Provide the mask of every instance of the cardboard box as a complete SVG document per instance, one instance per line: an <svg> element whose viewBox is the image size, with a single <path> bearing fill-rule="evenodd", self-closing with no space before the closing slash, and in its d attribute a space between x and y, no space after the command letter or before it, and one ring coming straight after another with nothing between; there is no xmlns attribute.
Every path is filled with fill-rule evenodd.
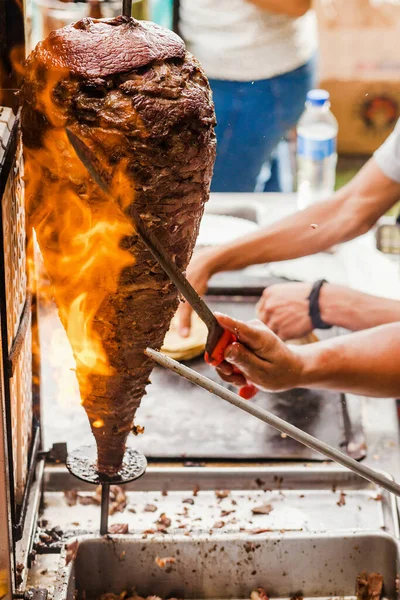
<svg viewBox="0 0 400 600"><path fill-rule="evenodd" d="M371 154L383 143L394 127L400 115L400 83L388 81L371 82L367 81L348 81L332 79L320 82L321 87L329 91L331 96L332 111L339 122L338 143L338 152L346 154Z"/></svg>
<svg viewBox="0 0 400 600"><path fill-rule="evenodd" d="M315 6L318 18L320 51L320 63L319 68L320 86L331 93L332 109L339 122L338 148L340 152L370 154L384 141L391 131L400 115L400 0L316 0Z"/></svg>

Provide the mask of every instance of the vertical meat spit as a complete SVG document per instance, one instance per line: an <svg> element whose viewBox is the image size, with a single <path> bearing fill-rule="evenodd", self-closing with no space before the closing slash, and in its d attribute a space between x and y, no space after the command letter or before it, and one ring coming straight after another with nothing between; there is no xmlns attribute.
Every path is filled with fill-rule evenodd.
<svg viewBox="0 0 400 600"><path fill-rule="evenodd" d="M71 474L83 481L92 484L101 486L101 505L100 534L105 535L108 531L109 499L110 485L122 485L133 481L139 478L145 473L147 465L147 461L144 455L140 452L131 448L127 449L124 456L122 467L116 475L111 477L97 472L96 463L97 452L95 444L91 445L85 445L80 447L68 454L66 465Z"/></svg>

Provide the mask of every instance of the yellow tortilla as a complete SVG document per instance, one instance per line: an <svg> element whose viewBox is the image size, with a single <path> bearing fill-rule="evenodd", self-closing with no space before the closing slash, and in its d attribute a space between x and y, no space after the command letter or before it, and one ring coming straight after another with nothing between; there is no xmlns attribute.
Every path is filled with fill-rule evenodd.
<svg viewBox="0 0 400 600"><path fill-rule="evenodd" d="M178 320L176 316L172 319L170 328L165 337L162 352L168 356L176 360L188 360L196 357L204 353L208 331L206 326L194 311L191 318L191 328L189 337L185 338L181 337L178 331Z"/></svg>
<svg viewBox="0 0 400 600"><path fill-rule="evenodd" d="M171 358L177 360L189 360L204 354L208 331L206 326L194 311L191 318L191 329L189 337L185 338L181 337L178 330L178 320L176 316L172 319L170 328L165 337L162 352ZM303 345L318 342L318 338L313 332L299 339L290 340L286 341L287 344L298 345Z"/></svg>

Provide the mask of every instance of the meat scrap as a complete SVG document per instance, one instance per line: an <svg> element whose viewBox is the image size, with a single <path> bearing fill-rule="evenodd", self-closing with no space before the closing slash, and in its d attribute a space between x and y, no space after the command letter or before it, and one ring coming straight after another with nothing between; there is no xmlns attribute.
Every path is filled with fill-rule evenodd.
<svg viewBox="0 0 400 600"><path fill-rule="evenodd" d="M156 523L157 523L158 526L162 528L167 528L171 526L171 519L167 517L165 513L162 513Z"/></svg>
<svg viewBox="0 0 400 600"><path fill-rule="evenodd" d="M244 544L244 547L247 553L254 552L256 549L256 547L254 543L250 541L249 541Z"/></svg>
<svg viewBox="0 0 400 600"><path fill-rule="evenodd" d="M145 430L145 427L143 426L137 425L133 425L132 428L131 432L132 430L133 435L137 436L143 434Z"/></svg>
<svg viewBox="0 0 400 600"><path fill-rule="evenodd" d="M112 534L126 534L130 531L129 530L128 524L124 523L115 523L109 526L109 533Z"/></svg>
<svg viewBox="0 0 400 600"><path fill-rule="evenodd" d="M263 588L259 587L251 592L250 597L251 600L269 600L269 598L266 592Z"/></svg>
<svg viewBox="0 0 400 600"><path fill-rule="evenodd" d="M374 497L372 497L369 499L379 502L377 501L381 501L383 500L383 496L382 494L378 494Z"/></svg>
<svg viewBox="0 0 400 600"><path fill-rule="evenodd" d="M256 535L260 534L274 531L273 529L269 528L256 528L258 529L253 529L248 531L248 533Z"/></svg>
<svg viewBox="0 0 400 600"><path fill-rule="evenodd" d="M221 510L221 517L225 517L228 516L233 513L236 512L236 509L233 509L229 510Z"/></svg>
<svg viewBox="0 0 400 600"><path fill-rule="evenodd" d="M77 504L78 494L77 490L75 489L71 489L73 490L64 490L64 496L68 506L74 506Z"/></svg>
<svg viewBox="0 0 400 600"><path fill-rule="evenodd" d="M78 540L77 539L72 542L66 545L66 565L67 565L76 558L77 554L78 554L79 544Z"/></svg>
<svg viewBox="0 0 400 600"><path fill-rule="evenodd" d="M111 515L117 512L123 512L126 507L127 503L127 497L125 492L121 486L115 485L110 485L110 503L109 514ZM98 491L101 497L101 487Z"/></svg>
<svg viewBox="0 0 400 600"><path fill-rule="evenodd" d="M339 500L337 501L337 505L340 507L345 505L346 503L346 494L342 491L341 490Z"/></svg>
<svg viewBox="0 0 400 600"><path fill-rule="evenodd" d="M77 490L67 490L63 492L68 506L73 506L77 503L84 506L93 505L100 506L101 502L101 486L98 486L94 494L86 494L84 495L77 492ZM122 487L115 485L110 485L110 496L109 515L112 515L116 512L123 512L126 506L127 502L126 494L122 488Z"/></svg>
<svg viewBox="0 0 400 600"><path fill-rule="evenodd" d="M23 564L21 563L17 563L16 568L16 581L18 586L20 586L22 584L23 580L23 572L25 568Z"/></svg>
<svg viewBox="0 0 400 600"><path fill-rule="evenodd" d="M164 569L168 572L172 569L172 565L175 564L176 560L174 557L163 557L165 558L155 557L155 562L159 568Z"/></svg>
<svg viewBox="0 0 400 600"><path fill-rule="evenodd" d="M229 496L230 495L230 491L228 490L216 490L215 492L216 498L220 500L225 498Z"/></svg>
<svg viewBox="0 0 400 600"><path fill-rule="evenodd" d="M273 510L273 508L271 504L265 504L258 506L251 509L253 514L261 514L266 515L270 514Z"/></svg>
<svg viewBox="0 0 400 600"><path fill-rule="evenodd" d="M130 594L126 591L119 594L110 593L106 593L100 596L97 600L164 600L160 597L155 595L149 596L146 598L140 596L133 592ZM179 600L176 598L171 598L168 600Z"/></svg>
<svg viewBox="0 0 400 600"><path fill-rule="evenodd" d="M378 573L372 573L362 572L357 576L356 585L356 594L357 600L378 600L381 598L383 587L383 576Z"/></svg>
<svg viewBox="0 0 400 600"><path fill-rule="evenodd" d="M95 494L91 494L93 495L78 495L78 503L84 506L91 505L95 505L99 506L101 504L101 500L98 499Z"/></svg>

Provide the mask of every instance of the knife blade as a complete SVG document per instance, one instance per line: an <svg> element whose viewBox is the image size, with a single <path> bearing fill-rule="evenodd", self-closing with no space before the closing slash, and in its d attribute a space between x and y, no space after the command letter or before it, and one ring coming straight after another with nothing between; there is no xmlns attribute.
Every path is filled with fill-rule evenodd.
<svg viewBox="0 0 400 600"><path fill-rule="evenodd" d="M134 206L130 204L129 210L134 222L137 232L146 246L182 295L189 303L207 327L208 331L205 358L208 363L217 367L224 359L224 351L226 347L237 340L236 336L222 328L215 316L206 303L199 295L178 267L160 242L146 225ZM101 166L95 154L85 142L67 127L66 129L67 136L78 157L100 189L119 206L125 219L131 224L124 212L117 195L114 194L108 181L102 172ZM249 399L257 393L257 388L250 383L240 389L241 396Z"/></svg>

